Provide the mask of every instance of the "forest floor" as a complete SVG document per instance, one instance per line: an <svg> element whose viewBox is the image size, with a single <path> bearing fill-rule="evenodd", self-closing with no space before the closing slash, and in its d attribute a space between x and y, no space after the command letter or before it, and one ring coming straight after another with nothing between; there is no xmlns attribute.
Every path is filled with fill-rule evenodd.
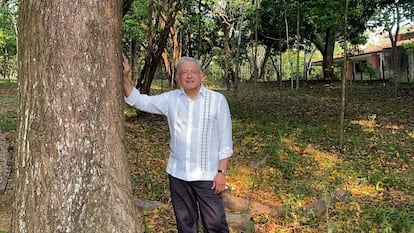
<svg viewBox="0 0 414 233"><path fill-rule="evenodd" d="M11 178L12 162L12 156L11 152L14 142L14 132L17 108L17 86L15 83L11 85L0 83L0 124L1 122L0 129L0 233L5 232L9 229L11 214L13 182Z"/></svg>
<svg viewBox="0 0 414 233"><path fill-rule="evenodd" d="M243 230L232 226L231 232L255 232L259 233L286 232L414 232L414 123L414 87L402 85L396 93L388 84L353 84L349 90L344 125L343 146L339 146L341 91L339 83L329 84L310 83L298 91L288 90L279 91L274 83L241 84L237 96L232 92L220 90L228 98L232 114L235 152L229 167L228 182L232 196L266 205L279 207L280 211L256 214L228 208L228 214L249 214L251 221L247 222ZM175 232L175 222L170 202L167 176L165 172L169 149L168 144L169 139L167 122L164 117L136 113L133 109L125 108L125 133L134 195L140 199L156 201L161 204L154 209L141 211L146 232ZM12 181L0 200L0 232L8 230L13 189ZM3 103L16 99L4 95L17 94L0 90L1 115L6 114ZM326 201L321 209L306 208L319 200ZM344 189L348 195L338 200L336 193ZM9 135L14 130L6 130ZM153 93L161 91L154 88Z"/></svg>

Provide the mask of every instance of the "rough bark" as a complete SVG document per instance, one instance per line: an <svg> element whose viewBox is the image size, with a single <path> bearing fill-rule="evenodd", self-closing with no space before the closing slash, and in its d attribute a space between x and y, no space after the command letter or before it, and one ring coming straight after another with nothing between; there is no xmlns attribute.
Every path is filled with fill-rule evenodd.
<svg viewBox="0 0 414 233"><path fill-rule="evenodd" d="M19 18L19 110L17 135L16 180L15 197L12 221L12 232L33 233L42 232L72 232L83 233L100 232L140 232L136 211L133 204L127 161L123 139L121 76L122 72L121 55L121 18L122 1L98 0L84 1L20 0Z"/></svg>

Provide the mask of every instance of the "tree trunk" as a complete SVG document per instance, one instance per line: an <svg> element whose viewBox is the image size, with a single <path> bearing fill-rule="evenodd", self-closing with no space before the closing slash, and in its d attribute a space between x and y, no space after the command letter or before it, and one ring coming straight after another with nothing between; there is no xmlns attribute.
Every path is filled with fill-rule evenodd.
<svg viewBox="0 0 414 233"><path fill-rule="evenodd" d="M324 80L333 80L334 74L333 57L335 45L335 30L331 29L327 29L325 39L325 46L322 54L323 56L323 68Z"/></svg>
<svg viewBox="0 0 414 233"><path fill-rule="evenodd" d="M167 17L161 12L154 12L154 9L149 10L148 31L149 29L148 44L146 54L144 67L142 69L141 74L139 78L137 87L140 89L141 93L149 94L152 82L155 77L156 71L159 65L162 60L162 55L167 45L168 39L170 35L170 28L175 24L176 9L175 7L178 3L172 0L168 0L168 2L160 1L158 2L159 8L158 6L157 10L161 10L164 6L168 8ZM155 20L151 19L156 16ZM154 3L150 3L151 6Z"/></svg>
<svg viewBox="0 0 414 233"><path fill-rule="evenodd" d="M283 56L281 52L279 52L279 63L278 67L279 65L278 73L279 75L278 76L279 90L282 90L283 88L283 71L284 73L283 66Z"/></svg>
<svg viewBox="0 0 414 233"><path fill-rule="evenodd" d="M131 41L130 55L131 73L131 81L134 83L136 83L138 79L138 76L137 76L139 73L137 67L139 67L136 63L137 46L137 42L138 43L136 38L133 38Z"/></svg>
<svg viewBox="0 0 414 233"><path fill-rule="evenodd" d="M398 52L397 44L399 31L400 13L398 6L396 6L395 18L398 23L396 23L396 30L394 36L391 29L388 30L388 32L391 43L392 48L391 49L391 54L392 80L394 84L394 89L393 93L394 97L396 97L398 88L398 78L401 74L400 65L401 60L401 56Z"/></svg>
<svg viewBox="0 0 414 233"><path fill-rule="evenodd" d="M171 88L175 87L177 83L176 83L175 79L176 75L176 70L175 68L178 63L178 62L182 55L181 33L178 28L176 24L175 24L171 27L170 32L171 39L170 42L170 46L167 46L169 49L164 52L163 51L162 58L164 66L164 67L166 71L168 82L169 87Z"/></svg>
<svg viewBox="0 0 414 233"><path fill-rule="evenodd" d="M236 66L234 84L234 92L235 96L237 96L238 90L238 83L240 80L240 67L241 63L240 54L241 47L242 29L242 25L244 21L246 4L247 4L246 1L243 1L243 3L241 13L240 21L238 24L238 30L237 28L238 33L237 44L236 53L236 57L235 62L236 60Z"/></svg>
<svg viewBox="0 0 414 233"><path fill-rule="evenodd" d="M297 48L296 55L297 55L296 60L296 90L300 89L299 88L299 75L300 51L300 42L301 38L300 31L300 4L301 3L297 2L297 33L296 44Z"/></svg>
<svg viewBox="0 0 414 233"><path fill-rule="evenodd" d="M258 66L257 62L258 52L258 41L259 15L259 11L256 9L259 9L259 0L255 0L254 2L256 11L255 16L254 41L254 53L253 72L253 77L255 84L258 80Z"/></svg>
<svg viewBox="0 0 414 233"><path fill-rule="evenodd" d="M19 82L20 87L16 165L16 184L12 223L12 232L18 233L69 232L85 233L140 232L140 225L132 199L129 171L123 138L122 111L123 102L121 88L122 73L121 54L121 1L97 0L83 1L21 0L19 7Z"/></svg>
<svg viewBox="0 0 414 233"><path fill-rule="evenodd" d="M226 21L223 21L222 27L223 31L223 35L224 53L225 58L224 61L224 75L226 83L227 89L227 91L230 91L231 87L230 85L232 69L230 64L233 56L230 44L230 25L228 25Z"/></svg>
<svg viewBox="0 0 414 233"><path fill-rule="evenodd" d="M259 75L259 79L265 81L267 81L268 62L269 58L271 55L271 48L270 46L266 46L265 48L263 61L261 65L260 70L261 71Z"/></svg>
<svg viewBox="0 0 414 233"><path fill-rule="evenodd" d="M345 123L346 101L346 80L348 76L348 46L347 48L348 33L347 29L348 25L348 14L349 0L345 0L345 7L344 28L344 43L343 41L344 54L343 69L341 83L341 98L340 123L339 142L339 146L341 150L343 150L345 133L344 128L345 130Z"/></svg>

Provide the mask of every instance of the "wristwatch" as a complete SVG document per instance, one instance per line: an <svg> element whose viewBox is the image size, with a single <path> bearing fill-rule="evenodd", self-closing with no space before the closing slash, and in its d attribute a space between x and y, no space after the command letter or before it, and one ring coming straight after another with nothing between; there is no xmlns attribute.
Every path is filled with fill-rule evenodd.
<svg viewBox="0 0 414 233"><path fill-rule="evenodd" d="M220 173L225 176L227 175L227 171L226 170L222 170L220 169L219 168L218 173Z"/></svg>

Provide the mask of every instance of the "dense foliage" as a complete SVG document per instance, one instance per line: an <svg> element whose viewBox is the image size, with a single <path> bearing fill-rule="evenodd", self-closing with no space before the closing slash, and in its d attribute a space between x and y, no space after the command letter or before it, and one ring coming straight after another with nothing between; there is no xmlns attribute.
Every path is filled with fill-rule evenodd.
<svg viewBox="0 0 414 233"><path fill-rule="evenodd" d="M16 75L16 66L17 42L17 30L16 26L17 20L17 5L16 1L8 1L1 4L4 5L0 7L0 25L1 23L0 32L0 77L5 78L9 78L12 76Z"/></svg>

